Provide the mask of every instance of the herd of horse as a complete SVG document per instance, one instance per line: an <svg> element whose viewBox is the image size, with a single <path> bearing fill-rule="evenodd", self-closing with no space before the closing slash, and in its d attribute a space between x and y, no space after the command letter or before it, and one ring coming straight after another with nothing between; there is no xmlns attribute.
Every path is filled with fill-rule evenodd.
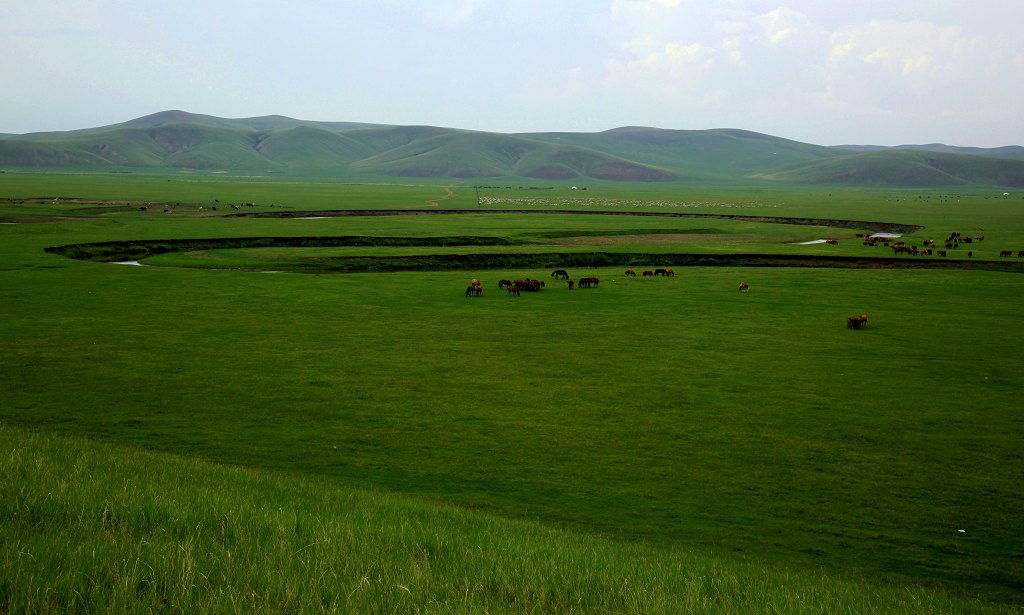
<svg viewBox="0 0 1024 615"><path fill-rule="evenodd" d="M520 296L521 292L537 292L546 287L545 281L528 278L513 280L505 279L499 280L498 287L507 291L509 295ZM861 314L847 317L847 328L857 330L865 328L867 324L867 314ZM482 285L479 279L474 278L466 289L465 296L482 296ZM576 284L579 288L596 288L599 284L599 278L593 276L581 277ZM567 270L560 269L552 272L551 277L566 280L570 289L574 288L574 281L569 279ZM670 276L674 275L671 269L659 269L654 271L644 271L643 276L652 278L657 270L661 276ZM749 291L749 283L744 281L739 284L739 292L744 293ZM636 271L629 269L624 272L627 277L636 277Z"/></svg>
<svg viewBox="0 0 1024 615"><path fill-rule="evenodd" d="M520 296L521 292L538 292L546 286L545 281L528 278L514 280L504 279L498 281L498 288L506 290L509 295ZM592 276L583 277L576 281L571 280L568 271L558 268L551 273L552 278L565 280L570 290L575 287L582 288L597 288L600 282L599 278ZM646 270L642 272L643 277L674 277L674 271L670 268L659 268L652 270ZM481 296L483 289L479 279L474 278L466 289L465 296ZM748 282L742 282L739 287L739 292L747 292L749 288ZM623 274L628 277L636 277L636 271L628 268Z"/></svg>

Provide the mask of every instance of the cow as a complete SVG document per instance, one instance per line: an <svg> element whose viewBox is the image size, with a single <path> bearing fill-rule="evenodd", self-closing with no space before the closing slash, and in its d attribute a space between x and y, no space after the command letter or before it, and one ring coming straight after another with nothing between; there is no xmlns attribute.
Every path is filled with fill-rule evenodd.
<svg viewBox="0 0 1024 615"><path fill-rule="evenodd" d="M739 288L739 292L748 292L749 288L749 287L748 283L744 281L740 283Z"/></svg>
<svg viewBox="0 0 1024 615"><path fill-rule="evenodd" d="M567 271L563 269L559 269L552 272L551 277L555 278L568 279L569 275Z"/></svg>
<svg viewBox="0 0 1024 615"><path fill-rule="evenodd" d="M858 316L852 316L848 317L847 322L847 327L851 329L858 330L866 327L867 319L866 314L862 314Z"/></svg>
<svg viewBox="0 0 1024 615"><path fill-rule="evenodd" d="M635 270L631 269L627 269L624 273L625 276L630 277L636 277L636 273Z"/></svg>

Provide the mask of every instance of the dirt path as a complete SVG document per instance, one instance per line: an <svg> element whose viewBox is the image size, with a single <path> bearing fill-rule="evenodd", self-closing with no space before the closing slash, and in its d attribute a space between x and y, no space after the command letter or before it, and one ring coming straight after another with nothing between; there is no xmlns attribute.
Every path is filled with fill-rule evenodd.
<svg viewBox="0 0 1024 615"><path fill-rule="evenodd" d="M452 188L449 186L445 186L446 194L436 199L426 201L430 205L436 207L439 202L448 200L452 198L454 194Z"/></svg>

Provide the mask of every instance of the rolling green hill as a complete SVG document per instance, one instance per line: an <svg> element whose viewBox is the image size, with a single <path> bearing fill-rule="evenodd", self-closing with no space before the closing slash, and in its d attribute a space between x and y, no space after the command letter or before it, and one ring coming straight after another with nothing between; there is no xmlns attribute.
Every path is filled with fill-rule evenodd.
<svg viewBox="0 0 1024 615"><path fill-rule="evenodd" d="M1011 187L1024 187L1024 161L913 150L891 150L848 155L765 175L765 178L816 184L843 184L910 187L950 187L968 184L981 184Z"/></svg>
<svg viewBox="0 0 1024 615"><path fill-rule="evenodd" d="M644 127L624 127L598 133L538 133L504 134L435 127L310 121L278 116L230 119L177 111L165 111L110 126L71 131L0 136L0 168L81 171L182 170L343 177L408 177L466 180L480 178L501 178L576 182L584 180L645 182L676 181L775 181L908 187L942 187L960 185L1024 186L1024 163L1016 147L996 149L916 146L905 151L862 146L825 147L738 129L672 130Z"/></svg>

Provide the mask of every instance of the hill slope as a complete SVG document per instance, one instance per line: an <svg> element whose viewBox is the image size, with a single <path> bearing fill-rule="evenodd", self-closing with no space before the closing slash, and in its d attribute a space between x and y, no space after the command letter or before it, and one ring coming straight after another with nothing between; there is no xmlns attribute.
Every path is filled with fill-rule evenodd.
<svg viewBox="0 0 1024 615"><path fill-rule="evenodd" d="M671 130L643 127L625 127L598 133L489 133L428 126L408 126L300 120L277 115L237 119L229 119L180 111L165 111L110 126L71 131L0 136L0 167L12 169L133 170L192 170L348 177L409 177L445 179L504 178L562 181L764 180L885 186L936 187L959 185L1024 186L1024 148L1013 147L992 149L914 146L914 151L875 151L873 146L825 147L737 129Z"/></svg>

